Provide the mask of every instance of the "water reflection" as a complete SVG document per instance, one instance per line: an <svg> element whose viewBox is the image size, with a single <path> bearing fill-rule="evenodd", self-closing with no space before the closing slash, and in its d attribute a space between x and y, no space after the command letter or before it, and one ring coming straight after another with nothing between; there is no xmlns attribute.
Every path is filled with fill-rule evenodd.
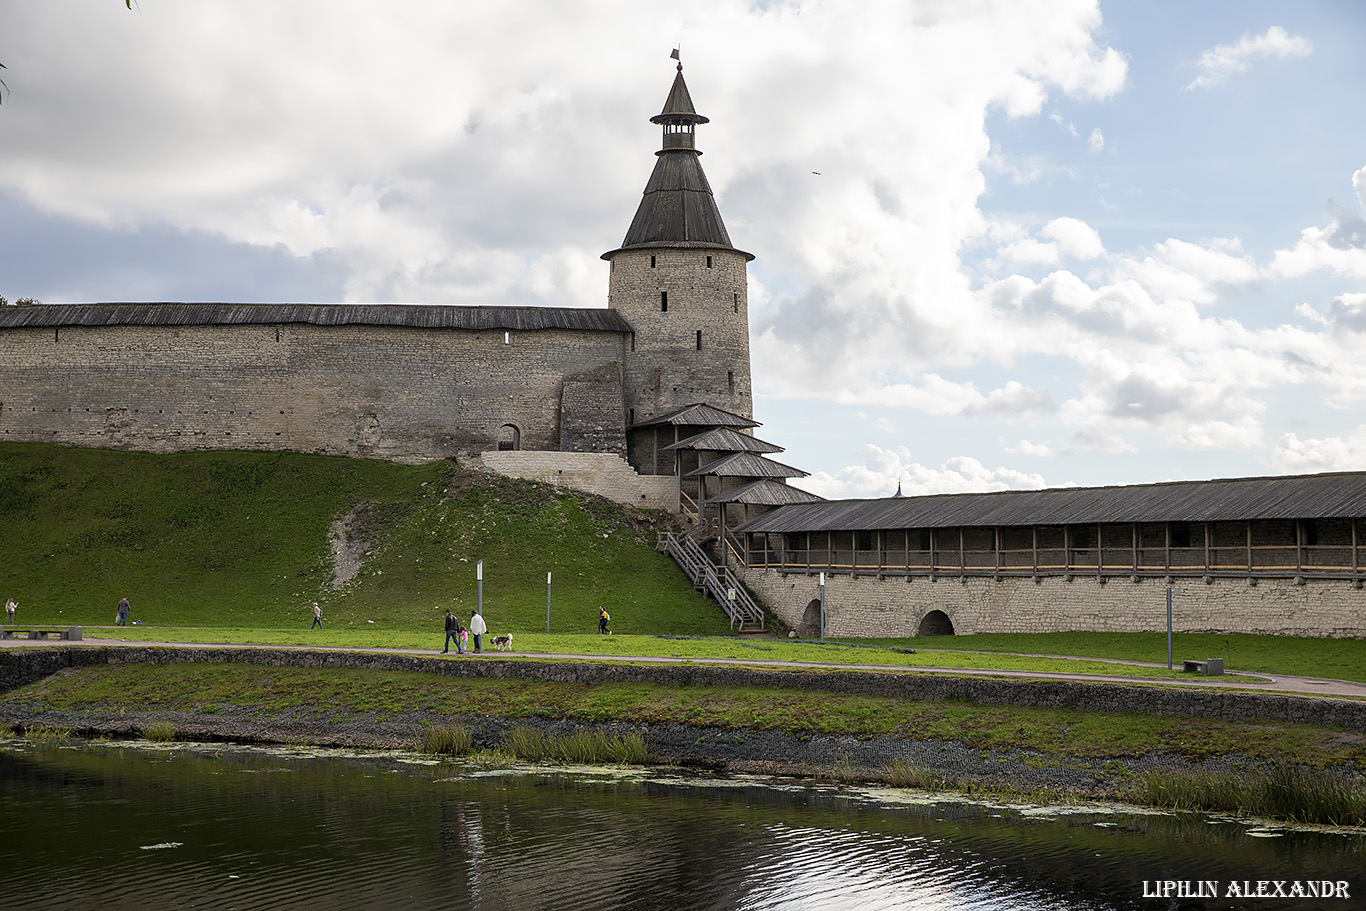
<svg viewBox="0 0 1366 911"><path fill-rule="evenodd" d="M840 789L761 780L719 779L644 771L483 771L457 763L429 763L394 754L109 745L51 745L0 742L0 867L7 877L3 905L15 908L131 908L674 909L1089 909L1249 907L1236 899L1144 899L1144 883L1165 880L1345 880L1366 867L1366 836L1312 831L1257 832L1245 824L1189 816L1024 809L917 799L906 792ZM1256 901L1255 908L1360 907L1361 879L1347 902Z"/></svg>

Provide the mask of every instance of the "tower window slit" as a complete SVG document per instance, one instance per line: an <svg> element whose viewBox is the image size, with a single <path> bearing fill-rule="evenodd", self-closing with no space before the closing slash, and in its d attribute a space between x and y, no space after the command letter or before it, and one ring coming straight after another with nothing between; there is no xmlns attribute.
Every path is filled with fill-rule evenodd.
<svg viewBox="0 0 1366 911"><path fill-rule="evenodd" d="M709 254L706 258L706 268L713 268L713 257Z"/></svg>
<svg viewBox="0 0 1366 911"><path fill-rule="evenodd" d="M650 261L650 266L652 269L656 267L656 256L651 254Z"/></svg>
<svg viewBox="0 0 1366 911"><path fill-rule="evenodd" d="M696 330L696 350L702 350L702 330Z"/></svg>
<svg viewBox="0 0 1366 911"><path fill-rule="evenodd" d="M667 291L661 290L660 295L661 312L667 312L668 306L668 296Z"/></svg>

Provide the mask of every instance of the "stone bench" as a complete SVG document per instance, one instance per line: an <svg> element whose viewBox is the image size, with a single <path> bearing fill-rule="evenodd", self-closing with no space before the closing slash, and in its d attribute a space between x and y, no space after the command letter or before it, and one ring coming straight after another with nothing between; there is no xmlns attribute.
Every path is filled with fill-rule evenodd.
<svg viewBox="0 0 1366 911"><path fill-rule="evenodd" d="M83 627L69 627L64 629L22 629L6 628L0 631L0 638L7 639L13 639L22 637L32 640L45 640L51 638L74 641L83 639Z"/></svg>
<svg viewBox="0 0 1366 911"><path fill-rule="evenodd" d="M1217 658L1202 660L1183 660L1183 672L1195 673L1212 676L1223 675L1224 671L1223 664L1223 659Z"/></svg>

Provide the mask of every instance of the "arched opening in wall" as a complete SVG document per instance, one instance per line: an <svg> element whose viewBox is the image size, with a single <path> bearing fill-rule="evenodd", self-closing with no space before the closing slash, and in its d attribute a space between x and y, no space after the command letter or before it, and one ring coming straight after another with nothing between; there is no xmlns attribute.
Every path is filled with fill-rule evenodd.
<svg viewBox="0 0 1366 911"><path fill-rule="evenodd" d="M806 638L818 638L821 634L821 599L813 599L807 606L803 614L803 619L797 630L798 637Z"/></svg>
<svg viewBox="0 0 1366 911"><path fill-rule="evenodd" d="M922 619L917 630L916 636L951 636L955 634L952 622L945 612L938 610L930 610Z"/></svg>
<svg viewBox="0 0 1366 911"><path fill-rule="evenodd" d="M512 424L504 424L500 429L497 447L498 451L513 451L520 450L520 432L519 428Z"/></svg>

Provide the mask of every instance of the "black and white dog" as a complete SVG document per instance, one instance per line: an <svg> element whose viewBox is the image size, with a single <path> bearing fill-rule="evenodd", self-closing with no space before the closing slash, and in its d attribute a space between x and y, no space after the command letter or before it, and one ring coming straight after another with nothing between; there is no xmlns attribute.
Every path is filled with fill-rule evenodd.
<svg viewBox="0 0 1366 911"><path fill-rule="evenodd" d="M511 650L513 641L513 634L509 634L493 637L492 642L494 649L499 650Z"/></svg>

